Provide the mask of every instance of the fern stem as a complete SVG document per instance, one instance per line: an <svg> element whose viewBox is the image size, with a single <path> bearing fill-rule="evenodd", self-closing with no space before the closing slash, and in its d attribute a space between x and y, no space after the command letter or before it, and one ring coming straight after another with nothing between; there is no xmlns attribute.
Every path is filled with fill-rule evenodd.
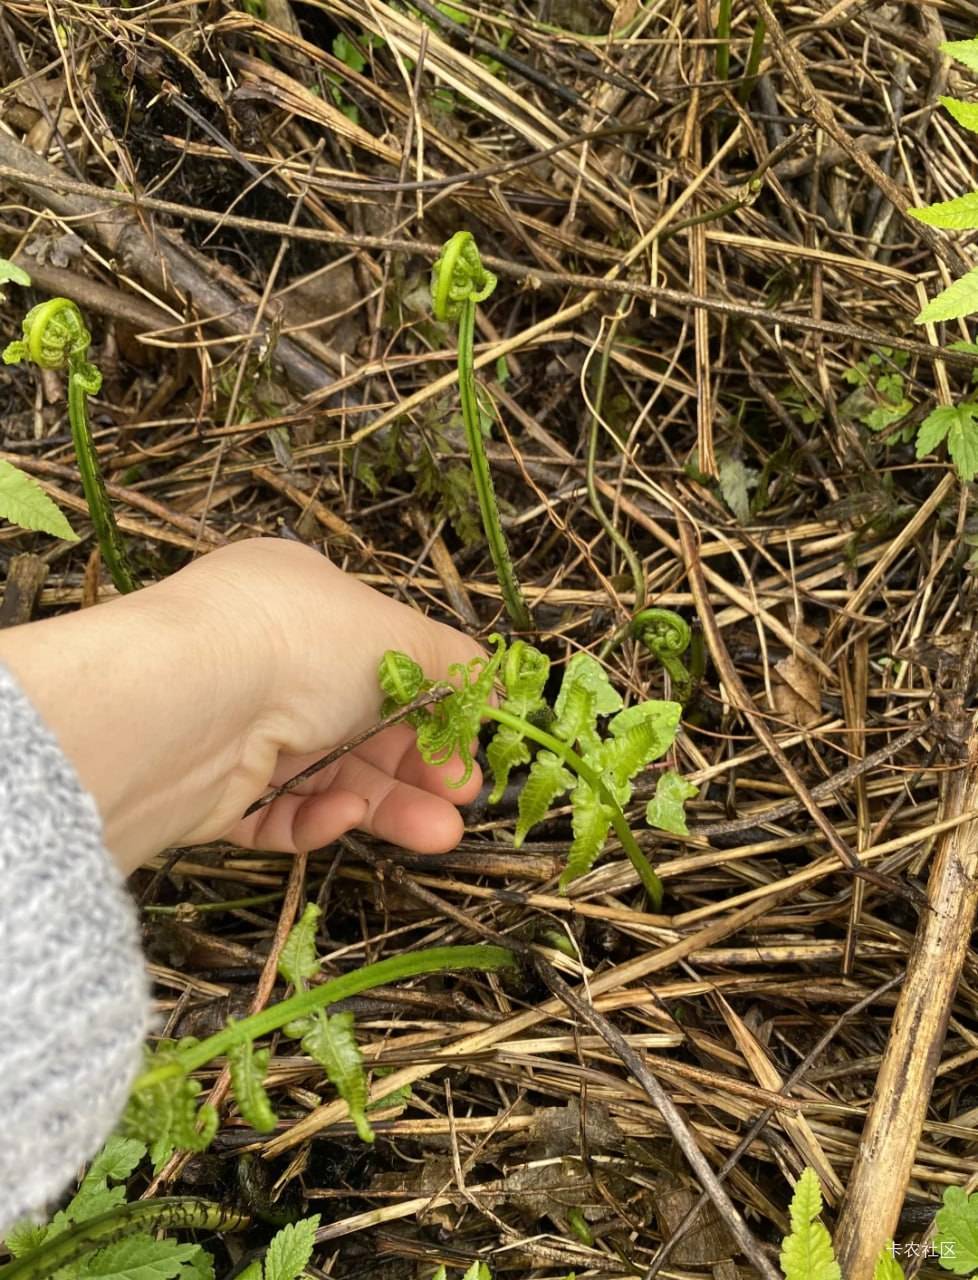
<svg viewBox="0 0 978 1280"><path fill-rule="evenodd" d="M485 716L511 728L556 754L598 794L611 811L612 823L619 840L656 910L661 906L663 889L661 881L642 852L619 805L600 775L573 749L556 737L521 718L500 708L487 705L482 709Z"/></svg>
<svg viewBox="0 0 978 1280"><path fill-rule="evenodd" d="M46 1280L82 1257L129 1235L166 1229L232 1230L248 1225L249 1216L213 1203L190 1197L169 1197L125 1204L70 1228L25 1256L0 1268L0 1280Z"/></svg>
<svg viewBox="0 0 978 1280"><path fill-rule="evenodd" d="M766 24L763 18L758 17L755 26L742 82L738 91L738 100L744 105L750 97L755 85L764 47L766 36Z"/></svg>
<svg viewBox="0 0 978 1280"><path fill-rule="evenodd" d="M152 1088L166 1079L192 1072L225 1053L235 1044L254 1040L322 1008L373 988L416 976L438 972L471 969L493 971L515 964L513 953L503 948L489 945L469 945L431 948L396 956L365 966L284 1000L263 1011L236 1022L197 1044L176 1051L173 1061L151 1069L135 1080L133 1093Z"/></svg>
<svg viewBox="0 0 978 1280"><path fill-rule="evenodd" d="M732 0L720 0L715 31L717 43L716 54L716 74L718 80L725 81L729 78L731 22Z"/></svg>
<svg viewBox="0 0 978 1280"><path fill-rule="evenodd" d="M458 352L459 389L463 421L480 512L489 550L507 613L515 629L523 632L532 630L532 620L518 583L501 521L484 442L474 374L474 337L476 302L470 299L462 303L459 317Z"/></svg>
<svg viewBox="0 0 978 1280"><path fill-rule="evenodd" d="M130 569L127 556L109 500L92 438L88 406L88 395L79 372L75 367L75 356L69 356L68 391L68 413L73 443L84 493L101 553L116 589L122 593L133 592L138 586Z"/></svg>

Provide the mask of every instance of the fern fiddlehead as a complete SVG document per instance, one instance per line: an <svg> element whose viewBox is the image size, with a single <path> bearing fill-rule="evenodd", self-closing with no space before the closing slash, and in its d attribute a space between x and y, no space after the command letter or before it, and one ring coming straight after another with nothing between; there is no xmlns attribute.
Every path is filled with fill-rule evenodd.
<svg viewBox="0 0 978 1280"><path fill-rule="evenodd" d="M639 612L631 622L632 633L644 644L668 673L678 700L684 704L689 701L695 685L702 676L702 650L695 642L691 628L681 616L670 610L653 607ZM693 643L693 670L688 669L681 659Z"/></svg>
<svg viewBox="0 0 978 1280"><path fill-rule="evenodd" d="M91 337L78 306L68 299L57 296L33 307L23 319L23 339L10 343L3 353L4 363L32 362L45 369L66 369L68 374L68 417L82 485L100 549L116 588L121 592L131 592L137 588L108 498L92 438L87 397L98 393L103 375L87 358Z"/></svg>
<svg viewBox="0 0 978 1280"><path fill-rule="evenodd" d="M463 421L483 527L507 612L514 627L522 632L530 630L533 623L519 587L501 522L485 446L474 373L474 338L476 305L491 295L497 283L496 277L484 267L471 232L459 231L448 240L432 271L431 293L435 317L442 321L457 320L459 389Z"/></svg>

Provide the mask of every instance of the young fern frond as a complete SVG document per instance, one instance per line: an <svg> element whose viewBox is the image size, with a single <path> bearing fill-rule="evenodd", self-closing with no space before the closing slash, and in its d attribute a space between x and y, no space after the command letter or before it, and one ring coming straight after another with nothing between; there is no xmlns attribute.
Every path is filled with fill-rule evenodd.
<svg viewBox="0 0 978 1280"><path fill-rule="evenodd" d="M604 846L612 826L655 906L661 901L661 885L638 846L623 814L635 774L670 748L677 731L682 707L676 702L649 701L622 711L622 698L612 686L603 667L588 654L578 653L567 665L552 711L543 695L550 667L546 656L520 640L508 651L501 636L491 637L497 648L478 675L471 672L481 664L470 664L452 694L413 716L421 756L430 763L440 763L448 758L444 748L454 733L454 748L466 762L466 778L473 767L469 745L482 719L495 720L497 727L486 751L494 781L490 801L499 801L514 767L531 764L520 795L514 846L519 847L533 826L542 821L554 800L570 791L574 837L561 887L588 871ZM427 687L420 669L404 654L388 653L380 666L380 682L388 696L383 712L407 705ZM492 681L498 676L506 691L499 705L491 703ZM598 720L613 715L607 738L602 736Z"/></svg>
<svg viewBox="0 0 978 1280"><path fill-rule="evenodd" d="M268 1069L270 1054L269 1049L255 1050L252 1041L243 1041L230 1047L227 1054L232 1090L242 1117L246 1123L259 1132L268 1133L275 1129L276 1117L263 1083Z"/></svg>
<svg viewBox="0 0 978 1280"><path fill-rule="evenodd" d="M313 903L308 903L298 922L293 926L278 957L278 971L282 978L297 989L302 989L307 979L314 977L320 970L320 963L316 948L316 934L319 920L322 914L321 909Z"/></svg>
<svg viewBox="0 0 978 1280"><path fill-rule="evenodd" d="M841 1273L827 1228L817 1220L822 1210L822 1198L818 1177L813 1169L806 1168L797 1181L790 1206L791 1233L783 1240L780 1261L786 1280L841 1280Z"/></svg>
<svg viewBox="0 0 978 1280"><path fill-rule="evenodd" d="M68 374L68 417L82 485L101 552L116 588L121 592L130 592L137 587L106 491L99 461L93 444L87 399L99 391L102 381L101 371L87 359L91 337L77 304L59 296L33 307L22 320L23 339L9 344L2 354L5 363L33 362L43 369L66 369Z"/></svg>
<svg viewBox="0 0 978 1280"><path fill-rule="evenodd" d="M565 766L560 756L549 750L539 750L533 763L519 797L518 820L513 845L519 849L531 828L544 819L555 799L569 791L575 784L575 777Z"/></svg>
<svg viewBox="0 0 978 1280"><path fill-rule="evenodd" d="M124 1135L145 1142L156 1171L163 1166L175 1150L204 1151L217 1133L219 1118L216 1110L209 1102L199 1106L197 1099L203 1087L184 1073L159 1075L150 1085L131 1094L119 1128ZM146 1049L144 1075L178 1063L180 1053L196 1046L200 1042L194 1037L187 1037L179 1041L161 1039L154 1050Z"/></svg>
<svg viewBox="0 0 978 1280"><path fill-rule="evenodd" d="M310 1028L301 1038L301 1046L306 1053L324 1067L328 1078L348 1106L351 1118L362 1141L369 1143L374 1142L374 1134L365 1115L369 1091L361 1053L354 1037L354 1015L348 1011L330 1015L321 1010L315 1014Z"/></svg>

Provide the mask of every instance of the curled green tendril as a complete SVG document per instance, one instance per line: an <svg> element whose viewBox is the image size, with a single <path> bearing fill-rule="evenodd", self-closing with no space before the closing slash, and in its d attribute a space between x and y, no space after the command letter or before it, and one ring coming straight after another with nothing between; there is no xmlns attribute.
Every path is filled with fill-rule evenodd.
<svg viewBox="0 0 978 1280"><path fill-rule="evenodd" d="M101 371L87 359L91 336L77 305L68 298L55 297L33 307L22 320L23 338L9 344L2 354L4 363L32 362L45 369L68 369L68 416L82 485L101 553L116 587L121 592L130 592L137 586L110 506L92 437L86 397L98 393L102 383Z"/></svg>
<svg viewBox="0 0 978 1280"><path fill-rule="evenodd" d="M483 266L477 246L471 233L459 230L448 240L432 269L431 290L434 314L439 321L446 321L458 318L465 302L478 303L488 298L496 287L497 277Z"/></svg>
<svg viewBox="0 0 978 1280"><path fill-rule="evenodd" d="M681 659L689 647L692 639L692 631L684 619L672 611L659 608L649 608L638 613L632 621L631 630L658 660L669 675L679 700L685 704L692 691L693 678Z"/></svg>
<svg viewBox="0 0 978 1280"><path fill-rule="evenodd" d="M29 310L22 322L24 340L10 343L4 353L4 363L15 363L26 360L46 369L67 368L80 382L86 394L97 394L102 384L102 373L86 359L92 339L77 305L68 299L57 297L37 305Z"/></svg>

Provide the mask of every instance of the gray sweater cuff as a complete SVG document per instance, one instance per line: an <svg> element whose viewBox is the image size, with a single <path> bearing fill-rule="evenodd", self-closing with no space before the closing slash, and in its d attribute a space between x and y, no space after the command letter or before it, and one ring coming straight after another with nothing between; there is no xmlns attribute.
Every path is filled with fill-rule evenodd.
<svg viewBox="0 0 978 1280"><path fill-rule="evenodd" d="M21 1216L39 1213L66 1188L81 1164L96 1152L117 1122L140 1064L150 1007L136 914L120 874L103 845L100 817L54 738L7 671L0 667L0 1117L0 1234Z"/></svg>

